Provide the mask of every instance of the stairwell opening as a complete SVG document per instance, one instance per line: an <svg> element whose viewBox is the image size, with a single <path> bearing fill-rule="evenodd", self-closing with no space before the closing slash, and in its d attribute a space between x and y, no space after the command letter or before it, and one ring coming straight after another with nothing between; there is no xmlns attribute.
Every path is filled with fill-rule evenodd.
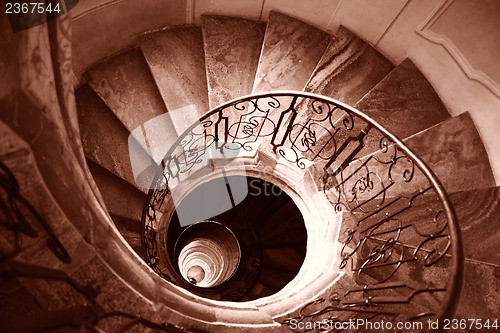
<svg viewBox="0 0 500 333"><path fill-rule="evenodd" d="M249 301L272 295L279 291L294 279L302 266L306 255L307 233L302 214L293 201L281 188L267 181L253 177L232 175L211 179L198 186L186 195L178 205L167 228L166 247L170 261L168 276L175 284L197 295L215 300L234 301Z"/></svg>

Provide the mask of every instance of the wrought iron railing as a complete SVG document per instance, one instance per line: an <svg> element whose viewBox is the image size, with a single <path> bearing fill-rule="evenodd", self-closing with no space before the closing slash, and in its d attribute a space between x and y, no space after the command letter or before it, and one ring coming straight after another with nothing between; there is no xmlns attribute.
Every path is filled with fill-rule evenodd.
<svg viewBox="0 0 500 333"><path fill-rule="evenodd" d="M172 188L209 165L214 151L223 155L236 146L244 155L251 156L260 151L275 157L278 163L293 165L304 174L310 174L319 192L321 190L338 212L343 212L343 221L339 240L341 247L337 265L345 274L321 297L305 305L282 320L282 324L294 329L308 323L331 323L328 327L335 331L334 324L356 319L396 322L418 321L425 323L430 319L451 317L461 287L463 258L460 234L453 208L442 185L427 165L399 139L369 117L356 109L327 97L301 92L271 92L242 97L226 103L210 111L181 135L166 155L149 193L143 216L143 248L148 264L162 276L166 276L165 265L158 253L158 229L161 223L159 215L166 211L164 202L171 202Z"/></svg>

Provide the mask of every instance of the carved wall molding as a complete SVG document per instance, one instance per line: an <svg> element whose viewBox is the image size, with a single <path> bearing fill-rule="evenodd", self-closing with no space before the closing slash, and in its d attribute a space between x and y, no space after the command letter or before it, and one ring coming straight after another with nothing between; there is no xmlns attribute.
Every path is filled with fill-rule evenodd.
<svg viewBox="0 0 500 333"><path fill-rule="evenodd" d="M434 32L430 28L450 7L456 0L442 0L426 20L417 28L416 32L426 39L434 43L442 45L469 78L476 81L480 82L500 98L500 84L482 71L474 68L470 63L466 57L450 39L445 35Z"/></svg>

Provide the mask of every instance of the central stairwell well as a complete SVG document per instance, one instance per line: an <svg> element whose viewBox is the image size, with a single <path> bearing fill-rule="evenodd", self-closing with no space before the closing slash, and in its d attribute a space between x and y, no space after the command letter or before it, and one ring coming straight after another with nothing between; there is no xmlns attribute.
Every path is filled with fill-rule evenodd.
<svg viewBox="0 0 500 333"><path fill-rule="evenodd" d="M81 135L87 161L110 214L125 240L161 276L203 297L234 302L230 303L210 301L216 318L218 308L234 309L234 316L222 325L235 328L244 323L248 329L294 329L294 324L355 318L377 321L420 321L454 314L461 286L463 258L457 221L448 194L485 191L495 185L484 148L468 113L451 118L430 84L409 59L396 66L369 45L343 27L333 36L295 19L273 11L267 24L238 18L215 16L203 16L201 27L171 27L139 36L137 46L95 65L86 72L88 82L76 90ZM286 194L268 199L246 200L225 215L229 216L260 209L260 223L246 240L256 252L240 273L227 280L232 292L212 293L189 284L176 269L168 234L180 235L184 229L175 224L173 193L185 199L194 188L215 179L247 175L278 186ZM159 173L130 161L129 140L131 134L161 168ZM223 174L212 154L225 152L225 142L237 146L242 165L225 167ZM262 326L246 324L239 311L248 308L257 309L262 316L253 320ZM190 324L188 319L181 324L187 329L220 330L221 326ZM162 118L162 131L147 122ZM235 219L228 218L226 226L238 229ZM246 235L244 229L233 231L237 238ZM158 142L172 142L157 149Z"/></svg>

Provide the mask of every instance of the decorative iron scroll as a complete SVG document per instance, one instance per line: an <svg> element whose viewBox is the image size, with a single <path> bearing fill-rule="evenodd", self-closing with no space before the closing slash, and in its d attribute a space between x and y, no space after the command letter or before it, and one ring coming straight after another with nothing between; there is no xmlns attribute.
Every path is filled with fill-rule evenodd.
<svg viewBox="0 0 500 333"><path fill-rule="evenodd" d="M164 210L161 205L175 186L209 164L214 150L224 153L226 149L240 149L244 155L253 156L258 150L274 156L279 163L287 163L312 176L317 187L343 216L341 231L338 267L344 275L324 295L283 319L282 323L293 329L292 321L299 322L322 320L343 321L355 318L398 320L426 320L430 318L451 316L460 289L463 261L460 236L454 211L441 184L429 168L397 138L363 113L342 103L326 97L303 92L271 92L243 97L229 102L210 111L183 133L166 155L148 197L143 216L143 248L149 265L161 274L159 266L157 230L160 222L156 215Z"/></svg>

